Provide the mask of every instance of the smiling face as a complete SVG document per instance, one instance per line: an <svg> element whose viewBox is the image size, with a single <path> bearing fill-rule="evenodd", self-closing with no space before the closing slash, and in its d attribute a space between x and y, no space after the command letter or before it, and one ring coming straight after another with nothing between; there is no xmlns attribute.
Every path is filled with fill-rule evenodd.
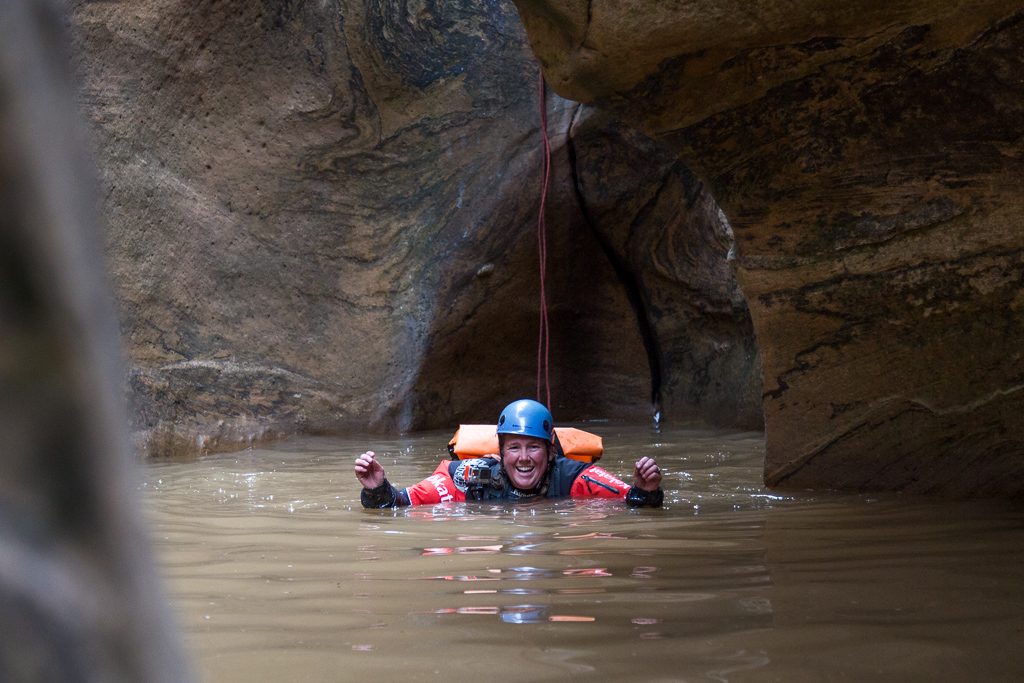
<svg viewBox="0 0 1024 683"><path fill-rule="evenodd" d="M502 450L504 468L510 481L518 490L529 490L535 488L542 481L550 460L550 453L549 442L536 437L517 435L507 435L504 439Z"/></svg>

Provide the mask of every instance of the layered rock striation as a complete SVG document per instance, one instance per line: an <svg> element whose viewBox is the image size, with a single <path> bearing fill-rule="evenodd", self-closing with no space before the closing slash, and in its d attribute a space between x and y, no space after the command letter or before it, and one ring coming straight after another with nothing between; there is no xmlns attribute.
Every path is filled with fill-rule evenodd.
<svg viewBox="0 0 1024 683"><path fill-rule="evenodd" d="M961 495L1020 495L1024 488L1024 437L1016 421L1024 406L1022 253L1024 210L1024 82L1017 73L1024 54L1024 16L1017 2L889 3L866 1L851 3L628 2L516 0L536 54L556 92L600 108L671 148L710 188L735 234L735 272L751 313L764 364L763 400L767 440L766 481L772 485L937 492Z"/></svg>

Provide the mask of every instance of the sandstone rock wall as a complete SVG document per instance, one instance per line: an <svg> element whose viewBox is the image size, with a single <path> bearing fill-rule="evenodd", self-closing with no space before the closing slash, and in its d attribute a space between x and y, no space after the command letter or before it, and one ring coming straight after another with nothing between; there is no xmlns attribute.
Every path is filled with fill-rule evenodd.
<svg viewBox="0 0 1024 683"><path fill-rule="evenodd" d="M1024 488L1024 435L1017 424L1024 402L1022 289L1024 84L1017 71L1024 55L1024 16L1018 2L926 2L686 3L517 0L534 49L556 91L602 108L669 146L711 189L736 234L736 273L750 308L763 359L768 483L788 486L902 490L970 495L1020 495Z"/></svg>
<svg viewBox="0 0 1024 683"><path fill-rule="evenodd" d="M460 421L489 421L512 396L535 396L538 283L536 224L541 174L536 65L514 7L499 3L409 2L160 0L152 3L78 1L72 15L85 110L92 121L102 178L109 260L131 367L128 390L135 433L143 452L158 455L232 449L284 433L448 428ZM548 107L555 173L548 203L552 405L557 419L608 418L652 419L652 384L662 386L666 413L685 419L708 416L691 389L675 371L675 330L664 340L656 379L642 326L658 304L657 318L671 317L672 302L637 298L602 249L602 232L586 222L575 188L566 136L577 108L554 97ZM717 424L749 419L754 387L739 376L713 399ZM758 372L748 330L735 373ZM661 181L660 172L638 178L619 163L620 185ZM638 204L609 217L625 220Z"/></svg>

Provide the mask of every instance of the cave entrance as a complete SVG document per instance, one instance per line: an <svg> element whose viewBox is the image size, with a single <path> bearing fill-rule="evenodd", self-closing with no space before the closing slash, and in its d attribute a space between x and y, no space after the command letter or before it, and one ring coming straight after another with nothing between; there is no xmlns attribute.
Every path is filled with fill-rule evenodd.
<svg viewBox="0 0 1024 683"><path fill-rule="evenodd" d="M731 228L705 186L666 147L587 108L576 104L561 130L552 134L552 183L547 203L548 259L547 291L551 332L550 365L553 411L558 422L592 419L652 420L659 412L661 419L719 427L762 428L760 359L747 306L726 259L732 244ZM490 422L510 399L536 396L539 281L536 232L536 206L533 202L509 228L517 235L506 250L488 255L488 261L456 261L440 300L410 400L410 429L444 428L463 422ZM536 184L524 182L519 191L536 196Z"/></svg>

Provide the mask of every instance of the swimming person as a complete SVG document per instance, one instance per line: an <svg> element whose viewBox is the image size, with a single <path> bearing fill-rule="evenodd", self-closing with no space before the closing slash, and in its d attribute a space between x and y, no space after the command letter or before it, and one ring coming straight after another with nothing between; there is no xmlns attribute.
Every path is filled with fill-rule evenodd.
<svg viewBox="0 0 1024 683"><path fill-rule="evenodd" d="M632 487L595 465L571 459L557 452L554 442L553 418L547 408L538 402L523 398L510 404L501 412L496 429L500 453L486 457L442 462L431 476L413 486L399 490L387 481L384 469L370 450L355 458L355 475L363 487L360 500L365 508L380 508L477 500L531 501L546 498L582 497L589 498L618 498L633 507L661 507L663 498L661 471L654 459L645 456L635 463Z"/></svg>

